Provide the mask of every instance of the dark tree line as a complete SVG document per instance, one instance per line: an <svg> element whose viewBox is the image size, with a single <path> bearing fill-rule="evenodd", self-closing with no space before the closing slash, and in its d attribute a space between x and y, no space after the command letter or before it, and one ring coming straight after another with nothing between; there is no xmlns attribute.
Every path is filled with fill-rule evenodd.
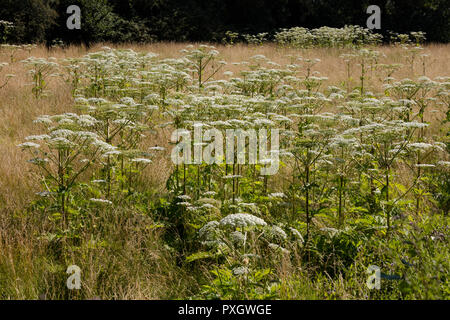
<svg viewBox="0 0 450 320"><path fill-rule="evenodd" d="M227 31L254 34L261 32L273 33L282 28L297 26L312 28L323 26L342 27L347 24L365 26L367 17L366 8L370 5L379 5L382 11L381 31L385 36L390 31L401 33L413 31L426 31L428 41L439 42L450 42L450 0L1 0L0 9L0 20L12 21L16 27L10 37L9 42L20 43L42 42L51 43L55 38L70 43L89 43L101 41L123 42L134 41L144 42L158 40L181 41L221 41ZM68 30L66 26L67 17L66 8L73 3L81 8L82 30Z"/></svg>

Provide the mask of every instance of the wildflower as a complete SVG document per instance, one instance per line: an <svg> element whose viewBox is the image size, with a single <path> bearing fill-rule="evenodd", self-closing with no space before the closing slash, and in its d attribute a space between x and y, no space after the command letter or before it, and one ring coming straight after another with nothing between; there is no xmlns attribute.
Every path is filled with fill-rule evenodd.
<svg viewBox="0 0 450 320"><path fill-rule="evenodd" d="M413 122L404 122L399 124L402 126L408 128L424 128L428 126L429 125L425 123Z"/></svg>
<svg viewBox="0 0 450 320"><path fill-rule="evenodd" d="M131 160L133 162L145 164L148 164L152 162L151 160L144 158L135 158Z"/></svg>
<svg viewBox="0 0 450 320"><path fill-rule="evenodd" d="M107 157L108 156L121 155L122 153L121 151L117 150L110 150L112 151L108 151L103 154L103 156Z"/></svg>
<svg viewBox="0 0 450 320"><path fill-rule="evenodd" d="M90 201L97 203L99 203L111 205L112 203L111 201L103 199L91 198L90 197Z"/></svg>
<svg viewBox="0 0 450 320"><path fill-rule="evenodd" d="M52 194L54 193L47 191L43 191L41 192L37 192L36 195L38 195L42 197L47 197L51 195Z"/></svg>
<svg viewBox="0 0 450 320"><path fill-rule="evenodd" d="M71 130L65 129L59 129L51 132L50 135L53 137L61 137L66 138L71 136L75 133ZM63 120L65 119L60 119Z"/></svg>
<svg viewBox="0 0 450 320"><path fill-rule="evenodd" d="M228 175L226 176L221 177L224 179L231 179L240 178L243 176L239 175Z"/></svg>
<svg viewBox="0 0 450 320"><path fill-rule="evenodd" d="M213 220L204 225L203 227L199 229L198 233L200 238L212 239L211 238L211 236L216 232L220 225L218 221Z"/></svg>
<svg viewBox="0 0 450 320"><path fill-rule="evenodd" d="M267 196L270 198L281 198L285 197L285 194L280 192L281 193L272 193Z"/></svg>
<svg viewBox="0 0 450 320"><path fill-rule="evenodd" d="M236 276L248 274L249 270L247 267L240 266L242 267L237 267L232 270L233 274Z"/></svg>
<svg viewBox="0 0 450 320"><path fill-rule="evenodd" d="M164 147L156 146L154 147L150 147L149 150L156 151L164 151L165 149Z"/></svg>
<svg viewBox="0 0 450 320"><path fill-rule="evenodd" d="M290 227L289 229L294 236L302 243L304 243L304 239L298 230L294 228Z"/></svg>
<svg viewBox="0 0 450 320"><path fill-rule="evenodd" d="M410 143L408 146L411 148L418 150L425 150L429 149L433 147L433 145L426 143Z"/></svg>
<svg viewBox="0 0 450 320"><path fill-rule="evenodd" d="M215 208L214 205L213 205L209 203L206 203L202 205L201 208L209 209L213 209Z"/></svg>

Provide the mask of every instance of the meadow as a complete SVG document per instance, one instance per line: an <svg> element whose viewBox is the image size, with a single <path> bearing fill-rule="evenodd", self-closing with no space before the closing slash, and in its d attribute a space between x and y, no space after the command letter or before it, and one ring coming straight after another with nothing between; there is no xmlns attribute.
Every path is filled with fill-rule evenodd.
<svg viewBox="0 0 450 320"><path fill-rule="evenodd" d="M83 47L1 46L0 56L0 299L279 299L446 299L450 298L449 273L450 142L449 137L450 105L450 46L446 44L419 45L414 39L386 45L369 44L352 46L282 45L258 42L257 37L253 44L230 43L226 45L163 43L140 45L98 44L88 49ZM223 131L229 128L279 130L279 171L273 175L261 175L261 169L273 160L273 154L255 164L222 163L174 163L170 156L176 141L170 141L175 130L191 131L197 126ZM81 290L69 290L66 285L69 265L78 265L81 271ZM377 266L381 272L379 289L368 286L369 266Z"/></svg>

